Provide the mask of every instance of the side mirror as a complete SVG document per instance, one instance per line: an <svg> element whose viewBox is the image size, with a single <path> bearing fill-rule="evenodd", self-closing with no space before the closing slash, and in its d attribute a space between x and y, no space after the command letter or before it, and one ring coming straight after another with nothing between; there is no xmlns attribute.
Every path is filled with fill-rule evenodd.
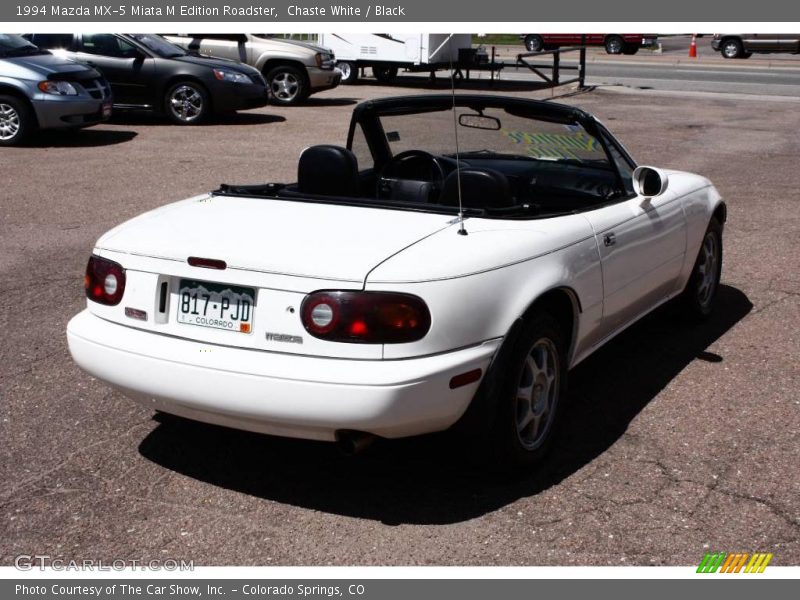
<svg viewBox="0 0 800 600"><path fill-rule="evenodd" d="M638 166L633 173L633 184L635 192L646 199L652 198L661 195L667 190L668 184L668 175L663 171L654 167L644 166Z"/></svg>

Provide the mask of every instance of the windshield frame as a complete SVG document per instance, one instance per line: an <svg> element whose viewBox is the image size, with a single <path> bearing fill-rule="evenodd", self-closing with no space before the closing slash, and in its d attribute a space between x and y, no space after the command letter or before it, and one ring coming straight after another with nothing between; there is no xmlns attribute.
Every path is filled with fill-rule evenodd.
<svg viewBox="0 0 800 600"><path fill-rule="evenodd" d="M352 150L357 126L361 127L373 157L376 169L389 162L392 157L392 151L387 140L381 118L385 116L399 116L449 111L455 108L468 108L477 112L490 108L502 110L513 116L566 125L579 125L599 142L606 159L621 183L621 178L602 134L607 135L622 152L629 163L637 164L615 137L590 114L576 107L539 100L503 96L464 94L449 95L445 94L432 94L386 98L367 101L360 104L353 111L347 137L347 149Z"/></svg>

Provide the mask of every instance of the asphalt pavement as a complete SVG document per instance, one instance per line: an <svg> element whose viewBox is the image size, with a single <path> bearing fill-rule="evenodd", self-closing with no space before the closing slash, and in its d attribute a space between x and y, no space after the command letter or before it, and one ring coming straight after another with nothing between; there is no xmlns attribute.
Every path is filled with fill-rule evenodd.
<svg viewBox="0 0 800 600"><path fill-rule="evenodd" d="M69 358L64 333L67 321L85 305L81 278L95 239L110 227L154 207L215 188L219 184L293 180L299 151L310 144L345 142L349 114L357 101L410 91L366 84L326 91L301 108L266 107L195 127L177 127L143 116L120 116L115 122L73 134L40 134L26 147L0 150L0 331L0 564L9 565L18 554L43 554L70 559L192 559L196 565L696 565L707 551L774 552L773 565L800 564L800 301L800 219L797 208L800 102L708 94L701 97L633 89L624 94L602 89L562 99L596 113L642 163L693 171L712 178L729 205L724 266L717 310L706 324L688 325L668 306L643 320L574 370L566 426L549 459L539 468L511 480L488 475L464 459L464 443L449 434L378 444L358 457L343 457L333 445L273 438L157 416L79 370ZM555 93L502 88L505 93L546 96Z"/></svg>

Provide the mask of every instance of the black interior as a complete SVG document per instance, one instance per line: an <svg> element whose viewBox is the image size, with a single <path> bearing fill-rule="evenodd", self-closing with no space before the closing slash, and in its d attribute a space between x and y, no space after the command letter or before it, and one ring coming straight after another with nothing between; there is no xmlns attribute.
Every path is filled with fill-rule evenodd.
<svg viewBox="0 0 800 600"><path fill-rule="evenodd" d="M378 170L370 168L359 171L357 158L349 149L333 145L319 145L305 149L299 159L297 184L281 185L226 187L232 192L296 198L323 199L347 203L385 205L434 211L449 212L459 207L459 186L463 208L488 215L528 217L567 213L589 209L620 197L616 174L611 168L598 165L488 154L469 155L457 161L454 156L433 155L423 151L413 150L397 154Z"/></svg>
<svg viewBox="0 0 800 600"><path fill-rule="evenodd" d="M298 164L298 179L296 188L299 193L304 194L335 196L359 196L359 181L358 164L356 156L348 149L332 145L320 145L307 148L302 152Z"/></svg>

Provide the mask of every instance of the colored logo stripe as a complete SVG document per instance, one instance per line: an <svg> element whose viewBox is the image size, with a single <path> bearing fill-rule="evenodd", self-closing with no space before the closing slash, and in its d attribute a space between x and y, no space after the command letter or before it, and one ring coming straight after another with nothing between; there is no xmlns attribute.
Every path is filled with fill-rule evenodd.
<svg viewBox="0 0 800 600"><path fill-rule="evenodd" d="M715 573L718 571L721 573L739 573L744 568L744 573L763 573L773 556L772 553L731 553L717 552L719 553L706 553L696 571L698 573Z"/></svg>

